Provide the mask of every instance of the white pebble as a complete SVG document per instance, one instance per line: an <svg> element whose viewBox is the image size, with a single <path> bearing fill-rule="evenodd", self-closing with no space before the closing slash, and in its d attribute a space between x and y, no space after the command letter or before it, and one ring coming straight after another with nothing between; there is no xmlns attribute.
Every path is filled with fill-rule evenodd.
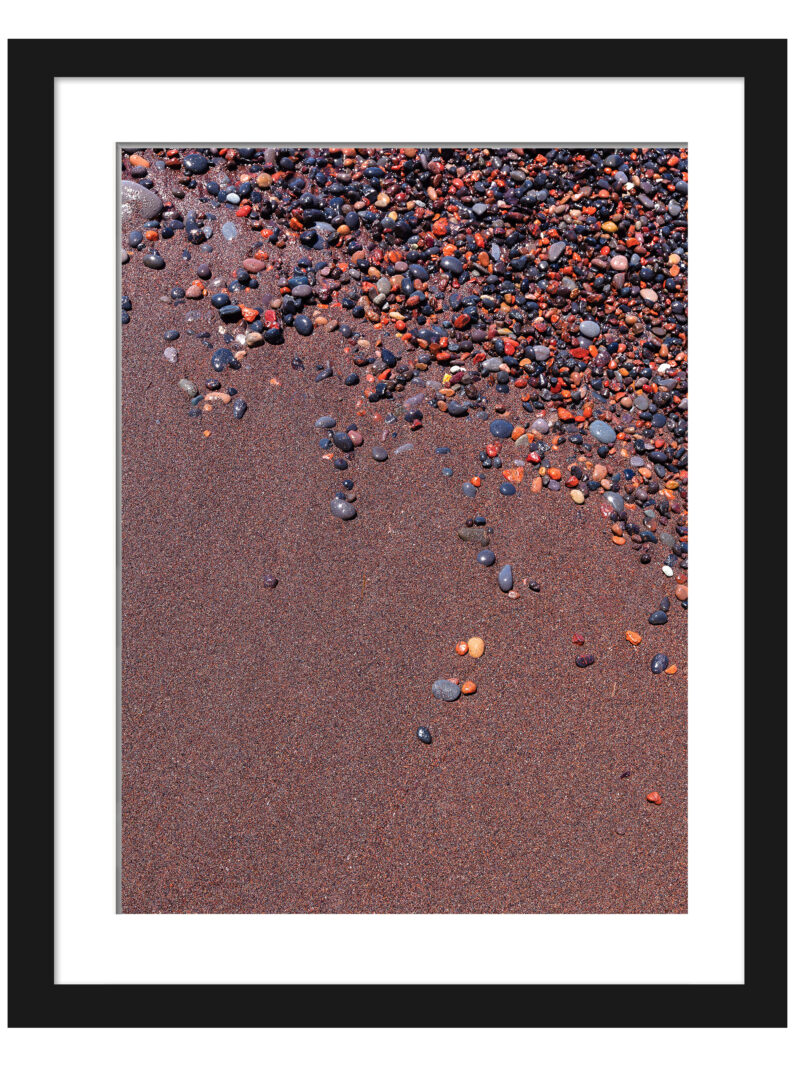
<svg viewBox="0 0 800 1067"><path fill-rule="evenodd" d="M662 568L662 572L669 577L673 576L673 572L672 568L665 564Z"/></svg>

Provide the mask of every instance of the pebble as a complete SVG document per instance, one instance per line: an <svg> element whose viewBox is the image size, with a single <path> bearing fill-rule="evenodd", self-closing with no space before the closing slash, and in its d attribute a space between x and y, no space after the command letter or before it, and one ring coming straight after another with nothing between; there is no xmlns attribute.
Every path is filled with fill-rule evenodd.
<svg viewBox="0 0 800 1067"><path fill-rule="evenodd" d="M166 265L165 261L159 253L155 252L147 253L143 258L143 264L151 269L158 270L163 269Z"/></svg>
<svg viewBox="0 0 800 1067"><path fill-rule="evenodd" d="M578 667L583 668L590 666L595 662L594 654L588 653L576 656L575 662Z"/></svg>
<svg viewBox="0 0 800 1067"><path fill-rule="evenodd" d="M388 453L386 449L380 446L374 446L371 450L371 457L377 462L385 462L388 458Z"/></svg>
<svg viewBox="0 0 800 1067"><path fill-rule="evenodd" d="M134 182L123 180L120 185L121 197L121 218L124 225L132 223L149 221L157 217L163 210L163 203L161 199L154 191Z"/></svg>
<svg viewBox="0 0 800 1067"><path fill-rule="evenodd" d="M458 684L446 679L439 679L433 683L432 690L434 697L441 700L449 702L455 701L459 698L461 691Z"/></svg>
<svg viewBox="0 0 800 1067"><path fill-rule="evenodd" d="M267 588L275 588L278 583L278 579L272 575L264 575L263 581L263 585Z"/></svg>
<svg viewBox="0 0 800 1067"><path fill-rule="evenodd" d="M599 441L604 444L613 444L616 440L616 431L606 422L599 420L594 420L589 426L589 432Z"/></svg>
<svg viewBox="0 0 800 1067"><path fill-rule="evenodd" d="M484 654L485 648L485 642L479 637L470 637L467 643L469 655L473 658L479 658Z"/></svg>
<svg viewBox="0 0 800 1067"><path fill-rule="evenodd" d="M662 653L658 653L652 658L650 666L652 673L659 674L666 670L669 665L668 657Z"/></svg>
<svg viewBox="0 0 800 1067"><path fill-rule="evenodd" d="M639 645L642 639L640 635L636 632L631 630L625 630L625 637L629 642L635 646Z"/></svg>
<svg viewBox="0 0 800 1067"><path fill-rule="evenodd" d="M191 380L183 378L179 380L178 385L180 389L181 389L191 398L198 396L199 392L198 388Z"/></svg>
<svg viewBox="0 0 800 1067"><path fill-rule="evenodd" d="M657 610L648 617L648 622L653 625L664 625L668 620L668 615L662 610Z"/></svg>
<svg viewBox="0 0 800 1067"><path fill-rule="evenodd" d="M503 439L510 438L513 432L514 428L513 424L507 420L501 419L495 419L490 424L489 428L492 435L497 438Z"/></svg>
<svg viewBox="0 0 800 1067"><path fill-rule="evenodd" d="M570 496L576 504L583 504L585 501L585 496L580 490L576 489L572 489L570 492Z"/></svg>
<svg viewBox="0 0 800 1067"><path fill-rule="evenodd" d="M417 729L416 734L417 738L424 744L431 744L432 740L432 735L428 728L422 726Z"/></svg>
<svg viewBox="0 0 800 1067"><path fill-rule="evenodd" d="M348 520L356 517L357 513L356 509L353 504L345 500L338 498L334 498L331 503L330 507L331 513L334 517L338 517L344 520Z"/></svg>
<svg viewBox="0 0 800 1067"><path fill-rule="evenodd" d="M513 572L510 564L506 564L499 570L497 578L499 587L504 592L510 591L513 587Z"/></svg>
<svg viewBox="0 0 800 1067"><path fill-rule="evenodd" d="M482 565L488 567L494 565L496 558L495 553L489 549L482 549L477 555L477 562Z"/></svg>

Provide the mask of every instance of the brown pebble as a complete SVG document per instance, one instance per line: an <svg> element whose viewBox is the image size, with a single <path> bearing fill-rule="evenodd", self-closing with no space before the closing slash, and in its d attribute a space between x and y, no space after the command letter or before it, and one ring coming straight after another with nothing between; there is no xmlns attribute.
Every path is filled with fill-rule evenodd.
<svg viewBox="0 0 800 1067"><path fill-rule="evenodd" d="M479 637L472 637L468 640L467 644L470 657L475 658L480 658L483 654L485 650L485 642Z"/></svg>

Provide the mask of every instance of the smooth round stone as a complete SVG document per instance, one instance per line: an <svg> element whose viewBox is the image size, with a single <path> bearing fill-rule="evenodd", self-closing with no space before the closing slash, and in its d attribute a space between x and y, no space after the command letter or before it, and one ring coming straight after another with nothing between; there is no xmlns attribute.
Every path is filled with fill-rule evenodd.
<svg viewBox="0 0 800 1067"><path fill-rule="evenodd" d="M445 679L439 679L433 683L432 690L434 696L438 699L449 702L457 700L460 695L460 689L458 685Z"/></svg>
<svg viewBox="0 0 800 1067"><path fill-rule="evenodd" d="M595 439L604 444L613 444L616 440L616 431L606 422L599 420L594 420L589 426L589 431Z"/></svg>
<svg viewBox="0 0 800 1067"><path fill-rule="evenodd" d="M222 234L225 239L231 241L236 237L237 231L236 225L232 222L229 221L224 223L221 229Z"/></svg>
<svg viewBox="0 0 800 1067"><path fill-rule="evenodd" d="M209 168L208 160L202 155L198 153L190 153L183 157L183 167L187 174L201 175L207 172Z"/></svg>
<svg viewBox="0 0 800 1067"><path fill-rule="evenodd" d="M470 498L475 498L477 494L477 488L470 483L466 482L462 484L462 491L464 495Z"/></svg>
<svg viewBox="0 0 800 1067"><path fill-rule="evenodd" d="M580 490L576 489L572 489L570 493L572 500L577 504L583 504L585 501L585 496Z"/></svg>
<svg viewBox="0 0 800 1067"><path fill-rule="evenodd" d="M432 740L432 736L428 728L424 727L419 727L416 732L417 737L423 744L431 744Z"/></svg>
<svg viewBox="0 0 800 1067"><path fill-rule="evenodd" d="M628 265L628 258L622 255L615 255L609 261L611 269L617 272L622 272L627 271Z"/></svg>
<svg viewBox="0 0 800 1067"><path fill-rule="evenodd" d="M232 407L233 415L234 419L242 419L248 408L246 401L243 398L239 397L234 400Z"/></svg>
<svg viewBox="0 0 800 1067"><path fill-rule="evenodd" d="M668 577L672 577L674 573L673 569L667 565L663 565L662 568L662 572Z"/></svg>
<svg viewBox="0 0 800 1067"><path fill-rule="evenodd" d="M515 486L511 483L506 481L500 484L500 494L508 496L515 495L517 491Z"/></svg>
<svg viewBox="0 0 800 1067"><path fill-rule="evenodd" d="M532 422L532 429L533 429L540 434L544 434L549 432L549 424L547 420L543 418L538 418Z"/></svg>
<svg viewBox="0 0 800 1067"><path fill-rule="evenodd" d="M536 361L544 363L548 361L552 354L548 346L540 345L536 345L534 348L534 357ZM542 419L537 421L543 421Z"/></svg>
<svg viewBox="0 0 800 1067"><path fill-rule="evenodd" d="M161 255L155 252L151 252L143 257L143 261L144 265L151 269L160 270L164 268L166 264Z"/></svg>
<svg viewBox="0 0 800 1067"><path fill-rule="evenodd" d="M169 347L164 350L164 356L169 362L173 364L177 362L179 353L177 349L173 347Z"/></svg>
<svg viewBox="0 0 800 1067"><path fill-rule="evenodd" d="M443 467L442 472L443 476L448 477L452 477L453 473L454 473L453 469L448 467Z"/></svg>
<svg viewBox="0 0 800 1067"><path fill-rule="evenodd" d="M338 422L335 418L328 416L324 416L317 419L314 424L316 428L330 429L334 428Z"/></svg>
<svg viewBox="0 0 800 1067"><path fill-rule="evenodd" d="M495 419L490 424L489 428L492 435L497 438L503 439L510 438L514 430L514 426L510 421L503 419Z"/></svg>
<svg viewBox="0 0 800 1067"><path fill-rule="evenodd" d="M482 565L488 567L494 565L496 558L494 552L489 549L482 549L477 556L477 562Z"/></svg>
<svg viewBox="0 0 800 1067"><path fill-rule="evenodd" d="M468 653L471 658L480 658L484 654L485 648L485 643L482 638L474 636L468 639Z"/></svg>
<svg viewBox="0 0 800 1067"><path fill-rule="evenodd" d="M265 575L263 579L263 583L264 587L269 588L275 588L278 583L278 579L271 575Z"/></svg>
<svg viewBox="0 0 800 1067"><path fill-rule="evenodd" d="M450 415L454 417L459 417L467 415L469 410L467 406L454 400L450 400L447 405L447 410Z"/></svg>
<svg viewBox="0 0 800 1067"><path fill-rule="evenodd" d="M498 573L498 584L502 591L507 592L513 588L513 572L510 564L505 564Z"/></svg>
<svg viewBox="0 0 800 1067"><path fill-rule="evenodd" d="M662 653L657 653L651 661L650 668L653 674L661 674L669 665L669 661L667 656Z"/></svg>
<svg viewBox="0 0 800 1067"><path fill-rule="evenodd" d="M585 320L580 323L579 328L580 333L585 337L589 339L593 339L599 336L601 332L600 326L595 322L591 320Z"/></svg>
<svg viewBox="0 0 800 1067"><path fill-rule="evenodd" d="M441 258L439 265L440 269L454 275L458 275L462 273L464 269L464 266L461 260L453 256L445 256Z"/></svg>
<svg viewBox="0 0 800 1067"><path fill-rule="evenodd" d="M662 625L667 623L668 617L666 613L662 610L658 610L649 615L648 622L653 625Z"/></svg>
<svg viewBox="0 0 800 1067"><path fill-rule="evenodd" d="M566 243L562 241L558 241L549 245L547 255L549 262L554 262L559 259L566 249Z"/></svg>
<svg viewBox="0 0 800 1067"><path fill-rule="evenodd" d="M348 434L344 432L334 432L332 438L334 445L342 451L347 452L353 451L354 443Z"/></svg>
<svg viewBox="0 0 800 1067"><path fill-rule="evenodd" d="M122 181L120 186L121 196L121 218L123 223L148 221L159 215L163 209L163 203L160 197L152 190L148 189L136 182Z"/></svg>
<svg viewBox="0 0 800 1067"><path fill-rule="evenodd" d="M298 333L304 336L310 336L313 332L313 324L310 318L304 315L296 315L293 321L294 326Z"/></svg>
<svg viewBox="0 0 800 1067"><path fill-rule="evenodd" d="M357 513L353 504L345 500L338 498L334 498L331 503L330 507L331 513L334 517L338 517L344 520L353 519Z"/></svg>
<svg viewBox="0 0 800 1067"><path fill-rule="evenodd" d="M371 450L371 457L377 462L385 462L388 458L388 453L386 449L380 446L374 446Z"/></svg>
<svg viewBox="0 0 800 1067"><path fill-rule="evenodd" d="M624 515L625 507L623 499L620 494L610 491L603 494L603 499L620 515Z"/></svg>
<svg viewBox="0 0 800 1067"><path fill-rule="evenodd" d="M192 398L198 395L199 391L196 385L191 381L185 378L179 380L178 385L190 398Z"/></svg>

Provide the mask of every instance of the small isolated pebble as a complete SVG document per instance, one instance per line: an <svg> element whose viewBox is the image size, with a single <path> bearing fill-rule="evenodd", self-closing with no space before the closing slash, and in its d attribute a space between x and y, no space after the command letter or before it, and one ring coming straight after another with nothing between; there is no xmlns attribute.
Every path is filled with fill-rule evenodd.
<svg viewBox="0 0 800 1067"><path fill-rule="evenodd" d="M664 625L668 620L668 615L662 610L657 610L648 617L648 622L653 625Z"/></svg>
<svg viewBox="0 0 800 1067"><path fill-rule="evenodd" d="M266 588L275 588L278 583L278 579L272 575L264 575L263 583Z"/></svg>
<svg viewBox="0 0 800 1067"><path fill-rule="evenodd" d="M184 391L191 398L198 396L199 391L196 385L191 381L185 378L179 380L178 387Z"/></svg>
<svg viewBox="0 0 800 1067"><path fill-rule="evenodd" d="M662 653L658 653L652 658L650 666L652 673L659 674L666 670L669 665L668 657Z"/></svg>
<svg viewBox="0 0 800 1067"><path fill-rule="evenodd" d="M416 735L419 740L426 745L432 743L432 736L428 728L424 727L419 727L416 732Z"/></svg>
<svg viewBox="0 0 800 1067"><path fill-rule="evenodd" d="M521 595L517 590L512 590L507 593L508 599L515 600L519 599Z"/></svg>
<svg viewBox="0 0 800 1067"><path fill-rule="evenodd" d="M484 654L485 648L485 642L479 637L471 637L467 642L469 654L471 658L479 658Z"/></svg>
<svg viewBox="0 0 800 1067"><path fill-rule="evenodd" d="M371 457L377 462L385 462L388 458L388 453L386 449L380 446L374 446L371 450Z"/></svg>
<svg viewBox="0 0 800 1067"><path fill-rule="evenodd" d="M461 656L466 655L469 650L468 642L462 640L458 642L455 648L456 653Z"/></svg>
<svg viewBox="0 0 800 1067"><path fill-rule="evenodd" d="M653 791L653 792L648 793L646 797L647 801L656 805L660 805L662 802L662 798L658 792Z"/></svg>
<svg viewBox="0 0 800 1067"><path fill-rule="evenodd" d="M232 411L235 419L241 419L249 407L246 402L242 397L234 399Z"/></svg>
<svg viewBox="0 0 800 1067"><path fill-rule="evenodd" d="M570 491L570 495L573 501L577 504L583 504L585 501L585 496L579 489L573 489Z"/></svg>
<svg viewBox="0 0 800 1067"><path fill-rule="evenodd" d="M331 514L344 520L348 520L356 517L357 512L352 503L337 497L332 500L330 507Z"/></svg>
<svg viewBox="0 0 800 1067"><path fill-rule="evenodd" d="M438 699L450 702L458 699L461 692L459 685L452 681L445 679L439 679L433 683L432 690L434 696Z"/></svg>
<svg viewBox="0 0 800 1067"><path fill-rule="evenodd" d="M584 645L585 641L585 637L579 633L574 633L572 639L573 643L580 646Z"/></svg>
<svg viewBox="0 0 800 1067"><path fill-rule="evenodd" d="M511 590L513 586L513 572L510 564L505 564L498 573L498 583L501 590L507 592Z"/></svg>
<svg viewBox="0 0 800 1067"><path fill-rule="evenodd" d="M595 657L590 653L576 656L575 662L578 667L583 668L590 666L595 662Z"/></svg>
<svg viewBox="0 0 800 1067"><path fill-rule="evenodd" d="M630 630L625 630L625 637L629 642L635 646L640 644L642 639L641 635L634 631Z"/></svg>
<svg viewBox="0 0 800 1067"><path fill-rule="evenodd" d="M672 577L674 573L672 568L665 564L662 568L662 572L668 577Z"/></svg>
<svg viewBox="0 0 800 1067"><path fill-rule="evenodd" d="M461 692L466 695L470 695L475 693L477 689L475 682L468 680L463 683L461 687Z"/></svg>
<svg viewBox="0 0 800 1067"><path fill-rule="evenodd" d="M482 565L488 567L494 564L496 558L494 552L489 549L482 549L477 556L477 562Z"/></svg>
<svg viewBox="0 0 800 1067"><path fill-rule="evenodd" d="M668 675L674 675L678 669L676 665L672 664L665 669L664 673Z"/></svg>
<svg viewBox="0 0 800 1067"><path fill-rule="evenodd" d="M145 266L155 270L160 270L164 268L166 264L163 258L157 252L151 252L143 257L143 262Z"/></svg>

